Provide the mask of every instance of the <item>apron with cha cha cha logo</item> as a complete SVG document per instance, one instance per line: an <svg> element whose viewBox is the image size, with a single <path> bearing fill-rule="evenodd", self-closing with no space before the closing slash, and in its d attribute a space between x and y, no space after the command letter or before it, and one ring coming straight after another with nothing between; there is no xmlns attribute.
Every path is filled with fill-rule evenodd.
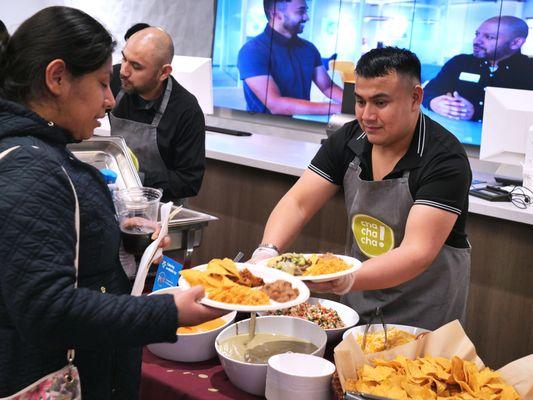
<svg viewBox="0 0 533 400"><path fill-rule="evenodd" d="M454 319L464 320L470 269L470 248L455 248L445 244L434 261L423 273L411 280L395 287L379 290L349 292L341 300L357 311L361 318L360 323L367 323L378 305L383 311L385 322L390 323L415 326L433 330ZM365 181L360 178L361 168L357 155L350 164L343 181L347 211L349 221L346 253L362 261L382 255L400 245L404 236L406 223L409 212L414 203L409 188L407 171L401 178L378 181Z"/></svg>

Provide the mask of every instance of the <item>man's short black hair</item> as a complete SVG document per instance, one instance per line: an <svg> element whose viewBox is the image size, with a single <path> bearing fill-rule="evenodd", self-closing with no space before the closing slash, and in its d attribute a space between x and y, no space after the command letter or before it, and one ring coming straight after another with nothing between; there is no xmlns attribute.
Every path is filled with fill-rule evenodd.
<svg viewBox="0 0 533 400"><path fill-rule="evenodd" d="M292 1L290 0L263 0L264 11L268 21L269 19L270 13L276 4L277 3L287 3Z"/></svg>
<svg viewBox="0 0 533 400"><path fill-rule="evenodd" d="M146 28L150 27L150 25L146 23L144 23L140 22L142 23L137 23L131 26L126 32L124 36L125 41L127 41L131 36L137 32Z"/></svg>
<svg viewBox="0 0 533 400"><path fill-rule="evenodd" d="M411 77L421 83L421 65L417 56L412 52L406 49L401 49L396 47L386 46L386 47L373 49L363 55L357 63L355 71L357 76L365 78L371 78L382 77L394 72Z"/></svg>

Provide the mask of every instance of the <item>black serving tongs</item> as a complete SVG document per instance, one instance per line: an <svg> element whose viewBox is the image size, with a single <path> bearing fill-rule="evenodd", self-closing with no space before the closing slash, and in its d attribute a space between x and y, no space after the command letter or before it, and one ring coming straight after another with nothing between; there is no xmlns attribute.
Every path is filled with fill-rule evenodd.
<svg viewBox="0 0 533 400"><path fill-rule="evenodd" d="M387 325L384 322L383 313L381 308L377 306L369 321L365 328L362 343L362 350L365 351L366 345L367 335L370 328L370 327L375 319L379 319L383 327L385 342L385 349L389 348L388 347L387 329Z"/></svg>
<svg viewBox="0 0 533 400"><path fill-rule="evenodd" d="M363 337L362 346L362 350L364 351L366 347L367 334L374 320L379 320L383 327L385 342L385 348L388 347L387 326L384 321L382 309L380 307L376 307L369 321L365 328ZM392 400L389 398L358 392L346 392L344 399L347 400Z"/></svg>

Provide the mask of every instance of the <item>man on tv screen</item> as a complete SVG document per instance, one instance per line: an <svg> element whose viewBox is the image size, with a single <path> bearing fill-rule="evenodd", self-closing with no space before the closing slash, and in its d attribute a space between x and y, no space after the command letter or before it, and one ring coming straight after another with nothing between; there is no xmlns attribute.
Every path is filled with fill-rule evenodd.
<svg viewBox="0 0 533 400"><path fill-rule="evenodd" d="M491 17L483 22L476 31L473 43L473 54L460 54L449 60L442 68L438 75L429 82L424 89L425 93L423 105L440 114L451 119L481 121L483 113L484 91L487 86L533 90L533 61L525 55L521 54L521 47L525 42L528 35L528 25L522 19L512 16Z"/></svg>
<svg viewBox="0 0 533 400"><path fill-rule="evenodd" d="M319 51L312 43L297 36L303 32L305 24L308 20L308 9L306 0L264 0L264 9L268 22L265 31L244 44L238 54L238 67L241 78L244 82L244 92L248 111L285 115L304 114L332 114L340 112L342 97L342 89L332 82L323 65ZM312 82L316 84L323 94L335 102L319 102L309 101Z"/></svg>

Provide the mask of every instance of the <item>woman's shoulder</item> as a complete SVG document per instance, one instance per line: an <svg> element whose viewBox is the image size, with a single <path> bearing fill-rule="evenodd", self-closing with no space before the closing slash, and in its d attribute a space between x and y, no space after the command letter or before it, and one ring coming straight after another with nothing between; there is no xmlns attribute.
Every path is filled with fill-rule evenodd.
<svg viewBox="0 0 533 400"><path fill-rule="evenodd" d="M50 165L55 164L60 166L62 158L67 155L66 151L43 140L33 136L13 136L0 139L0 154L3 154L0 160L10 161L10 163L23 161L30 157L32 164L46 164Z"/></svg>
<svg viewBox="0 0 533 400"><path fill-rule="evenodd" d="M0 140L0 181L12 189L8 192L30 193L39 190L41 193L46 192L61 192L64 185L64 173L62 168L66 155L66 151L37 138L28 136L22 136L18 137L11 137Z"/></svg>

